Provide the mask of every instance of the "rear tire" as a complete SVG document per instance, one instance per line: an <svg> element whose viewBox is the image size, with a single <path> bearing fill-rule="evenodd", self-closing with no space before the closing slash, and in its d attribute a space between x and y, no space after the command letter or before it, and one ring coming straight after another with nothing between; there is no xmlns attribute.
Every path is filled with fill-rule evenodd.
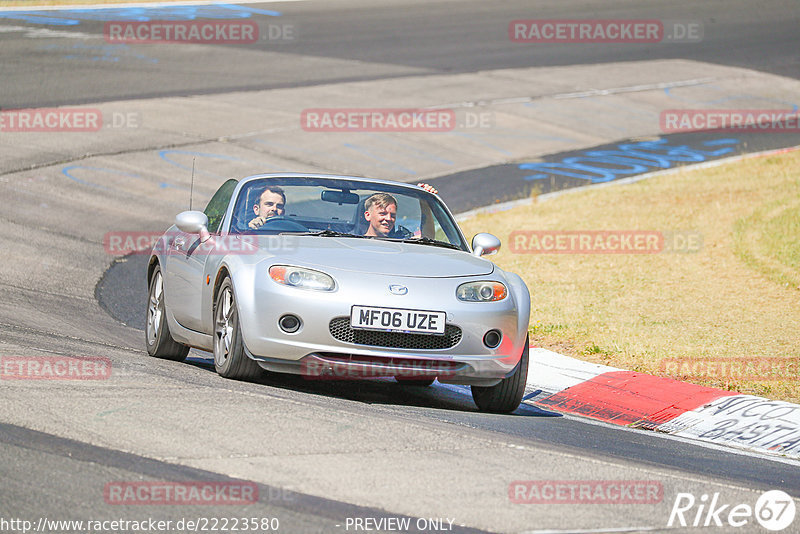
<svg viewBox="0 0 800 534"><path fill-rule="evenodd" d="M149 299L147 308L146 325L145 332L148 355L158 358L176 361L183 361L188 353L189 347L176 342L172 337L167 322L164 300L163 279L160 266L156 265L149 282Z"/></svg>
<svg viewBox="0 0 800 534"><path fill-rule="evenodd" d="M219 375L226 378L244 380L257 378L261 373L262 369L256 362L248 357L245 353L238 316L238 311L232 284L230 278L226 277L219 289L214 308L214 333L213 348L215 369Z"/></svg>
<svg viewBox="0 0 800 534"><path fill-rule="evenodd" d="M473 400L481 411L496 413L510 413L517 409L523 398L527 377L529 354L529 340L527 336L520 360L511 376L504 379L497 385L488 387L471 386Z"/></svg>

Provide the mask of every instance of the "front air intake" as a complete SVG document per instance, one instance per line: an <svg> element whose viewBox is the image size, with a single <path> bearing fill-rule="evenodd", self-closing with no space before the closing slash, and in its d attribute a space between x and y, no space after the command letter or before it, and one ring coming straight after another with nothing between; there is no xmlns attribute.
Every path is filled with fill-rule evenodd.
<svg viewBox="0 0 800 534"><path fill-rule="evenodd" d="M334 338L341 342L359 345L379 347L424 350L440 350L452 348L459 343L462 337L462 331L458 326L447 324L443 335L418 334L414 333L375 331L371 330L353 329L350 325L350 317L338 317L330 321L329 330Z"/></svg>

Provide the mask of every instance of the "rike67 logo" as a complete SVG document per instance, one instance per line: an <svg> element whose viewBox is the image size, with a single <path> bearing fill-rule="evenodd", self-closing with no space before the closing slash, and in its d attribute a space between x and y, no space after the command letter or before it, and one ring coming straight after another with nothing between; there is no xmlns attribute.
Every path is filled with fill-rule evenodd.
<svg viewBox="0 0 800 534"><path fill-rule="evenodd" d="M770 531L782 531L793 523L797 507L791 496L780 490L772 490L764 493L757 499L754 506L746 503L727 503L722 500L719 493L715 493L711 496L704 494L697 498L692 493L678 493L670 514L667 527L679 526L684 527L748 527L743 530L752 533L755 520L760 526Z"/></svg>

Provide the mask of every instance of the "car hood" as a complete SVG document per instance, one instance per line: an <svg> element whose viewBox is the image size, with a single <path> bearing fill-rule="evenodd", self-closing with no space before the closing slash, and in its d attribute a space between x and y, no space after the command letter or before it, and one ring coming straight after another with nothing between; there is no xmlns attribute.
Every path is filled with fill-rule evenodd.
<svg viewBox="0 0 800 534"><path fill-rule="evenodd" d="M397 242L374 239L302 236L284 235L285 252L276 255L290 263L323 269L327 268L353 272L380 273L392 276L427 277L460 277L492 274L494 267L493 263L465 252L436 246Z"/></svg>

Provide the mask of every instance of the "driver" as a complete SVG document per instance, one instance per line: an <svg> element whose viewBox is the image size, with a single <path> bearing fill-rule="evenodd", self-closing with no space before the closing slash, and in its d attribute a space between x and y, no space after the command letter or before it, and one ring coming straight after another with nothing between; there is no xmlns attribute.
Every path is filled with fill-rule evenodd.
<svg viewBox="0 0 800 534"><path fill-rule="evenodd" d="M256 217L247 224L252 229L257 229L263 225L268 219L277 216L283 216L285 212L286 197L282 188L274 185L268 185L262 191L253 207Z"/></svg>

